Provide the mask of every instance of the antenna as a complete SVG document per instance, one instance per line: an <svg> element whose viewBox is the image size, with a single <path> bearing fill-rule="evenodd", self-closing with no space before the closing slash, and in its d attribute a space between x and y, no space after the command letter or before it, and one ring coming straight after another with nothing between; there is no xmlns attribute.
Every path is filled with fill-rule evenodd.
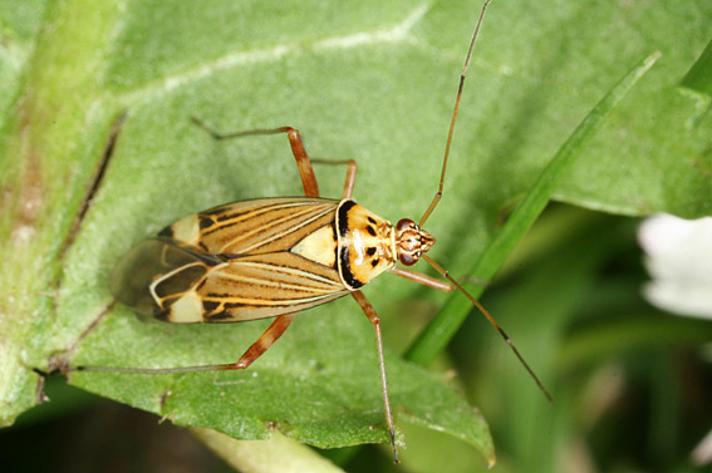
<svg viewBox="0 0 712 473"><path fill-rule="evenodd" d="M441 172L438 189L431 201L428 207L420 219L418 224L422 227L440 201L443 193L445 176L455 127L457 119L466 76L474 49L485 14L488 7L492 0L485 0L478 17L472 35L469 46L460 76L453 112L451 118L444 152Z"/></svg>
<svg viewBox="0 0 712 473"><path fill-rule="evenodd" d="M442 276L446 279L457 289L467 297L470 301L489 322L500 335L513 351L515 355L542 392L550 402L553 402L553 397L533 370L525 360L517 348L512 340L486 308L468 291L440 265L427 255L423 254L422 258Z"/></svg>

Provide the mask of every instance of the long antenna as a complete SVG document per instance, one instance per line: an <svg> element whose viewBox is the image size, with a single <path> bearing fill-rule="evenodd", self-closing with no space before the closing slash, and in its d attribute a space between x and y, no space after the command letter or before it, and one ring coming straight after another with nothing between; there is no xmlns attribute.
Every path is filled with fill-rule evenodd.
<svg viewBox="0 0 712 473"><path fill-rule="evenodd" d="M420 219L418 224L422 227L433 211L441 199L444 187L444 182L455 126L457 119L463 90L467 72L470 64L472 55L479 33L486 11L492 0L485 0L480 12L474 29L472 35L467 53L459 80L459 84L456 96L453 112L451 117L443 159L441 172L438 189L428 207Z"/></svg>
<svg viewBox="0 0 712 473"><path fill-rule="evenodd" d="M423 254L422 258L431 266L443 277L448 280L451 284L467 297L470 301L489 322L509 346L515 355L537 385L550 402L553 402L553 397L533 370L525 360L517 348L512 340L486 308L468 291L440 265L427 255Z"/></svg>

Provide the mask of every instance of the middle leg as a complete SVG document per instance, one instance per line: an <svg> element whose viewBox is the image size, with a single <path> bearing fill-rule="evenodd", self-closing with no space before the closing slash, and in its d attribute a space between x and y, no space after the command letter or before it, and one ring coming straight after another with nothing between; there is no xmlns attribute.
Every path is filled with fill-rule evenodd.
<svg viewBox="0 0 712 473"><path fill-rule="evenodd" d="M357 163L353 160L338 160L310 159L307 153L299 130L290 126L266 129L255 129L236 132L222 133L215 130L198 118L192 117L193 123L207 131L214 139L219 140L238 138L242 137L286 133L289 140L291 149L293 154L306 196L311 197L320 197L317 179L313 170L312 163L331 165L345 165L347 170L341 199L351 199L357 170Z"/></svg>
<svg viewBox="0 0 712 473"><path fill-rule="evenodd" d="M357 165L356 161L350 159L348 160L334 160L316 159L312 159L311 162L316 164L335 165L345 165L347 168L344 185L341 198L344 199L351 199L357 171Z"/></svg>
<svg viewBox="0 0 712 473"><path fill-rule="evenodd" d="M214 139L219 140L261 135L270 135L286 133L289 140L290 145L297 167L304 190L307 197L319 197L319 189L315 174L298 129L288 126L266 129L256 129L237 132L222 133L215 130L202 121L194 117L192 119L193 123L207 131Z"/></svg>

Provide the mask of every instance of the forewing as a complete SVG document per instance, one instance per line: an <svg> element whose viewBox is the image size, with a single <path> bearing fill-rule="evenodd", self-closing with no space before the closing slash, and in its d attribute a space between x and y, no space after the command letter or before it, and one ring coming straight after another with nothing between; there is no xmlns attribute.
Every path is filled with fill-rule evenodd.
<svg viewBox="0 0 712 473"><path fill-rule="evenodd" d="M333 200L298 197L299 198L271 198L250 200L224 205L188 216L165 228L161 235L211 254L243 255L272 253L289 250L306 236L323 226L333 224L335 212L338 202Z"/></svg>
<svg viewBox="0 0 712 473"><path fill-rule="evenodd" d="M348 291L343 285L336 270L324 266L289 252L281 252L240 257L229 261L210 270L204 282L197 291L203 302L203 310L202 319L206 322L231 322L270 317L296 312L328 302L345 295Z"/></svg>
<svg viewBox="0 0 712 473"><path fill-rule="evenodd" d="M176 323L223 322L236 322L276 316L299 311L333 300L347 293L335 270L288 252L253 255L226 260L184 247L170 240L152 239L142 243L128 253L114 273L112 291L118 300L141 314Z"/></svg>

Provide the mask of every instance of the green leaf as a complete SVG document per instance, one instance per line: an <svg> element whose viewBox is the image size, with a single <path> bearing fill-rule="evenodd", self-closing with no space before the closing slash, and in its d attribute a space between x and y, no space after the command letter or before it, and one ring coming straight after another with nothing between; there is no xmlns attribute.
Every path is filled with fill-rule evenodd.
<svg viewBox="0 0 712 473"><path fill-rule="evenodd" d="M0 128L9 113L5 113L6 108L16 94L21 77L23 67L33 50L34 42L42 17L45 8L46 0L29 0L21 2L16 2L12 0L0 0L0 85Z"/></svg>
<svg viewBox="0 0 712 473"><path fill-rule="evenodd" d="M106 28L115 21L116 5L107 1L89 8L67 2L49 3L47 18L53 18L51 27L43 29L33 53L24 65L22 91L7 110L0 136L0 183L3 197L0 218L0 256L2 260L0 310L0 344L3 348L0 363L0 425L11 423L17 415L37 401L36 384L41 380L29 367L46 366L48 358L55 348L44 344L49 336L55 333L59 279L62 269L62 254L66 248L71 228L80 212L87 187L95 171L98 140L104 140L108 126L92 107L101 92L95 77L105 54L103 47L108 39ZM10 26L22 23L9 21Z"/></svg>
<svg viewBox="0 0 712 473"><path fill-rule="evenodd" d="M349 314L334 320L335 314L358 308L351 300L344 300L301 316L280 342L248 370L232 372L191 373L180 375L130 375L119 373L74 372L69 379L72 384L143 409L155 412L179 425L209 427L238 438L267 438L272 430L277 429L293 438L323 448L384 441L383 410L372 329L366 319ZM167 367L192 364L197 360L208 363L235 359L265 328L265 322L230 325L183 326L140 321L127 310L116 310L84 340L72 363L81 365ZM445 431L477 446L491 460L492 448L487 429L478 412L469 406L455 393L444 387L442 378L393 357L387 357L392 402L401 420Z"/></svg>
<svg viewBox="0 0 712 473"><path fill-rule="evenodd" d="M109 304L108 275L122 253L176 218L224 202L258 196L298 194L300 189L286 142L282 137L216 143L188 122L195 115L221 129L234 130L289 124L301 128L312 156L356 159L360 166L355 195L367 207L391 219L421 214L435 185L459 67L479 2L376 2L269 1L147 2L61 0L0 3L4 59L0 59L1 77L12 79L0 98L0 181L2 200L0 215L0 420L6 424L35 402L38 377L31 368L49 369L57 353L78 362L166 366L235 359L259 331L260 323L223 327L176 327L139 322L124 310L113 311L95 327L91 325ZM692 217L710 212L710 116L674 85L700 55L712 33L712 8L707 1L635 3L551 0L534 4L520 0L494 2L486 20L465 94L444 200L428 223L438 238L437 255L454 273L464 271L491 242L502 206L529 188L550 157L608 87L639 57L661 49L662 63L617 110L556 193L562 200L628 214L668 211ZM293 436L330 435L306 440L319 444L382 440L381 419L371 331L354 306L344 301L303 316L277 346L253 367L279 377L259 389L274 392L296 373L314 374L299 399L252 399L245 409L264 408L263 421L281 412L300 419ZM177 421L263 434L267 427L253 421L228 425L217 403L198 396L207 375L150 378L83 374L72 381L158 413L164 388L176 386L164 407ZM390 356L391 381L400 418L444 428L489 452L489 439L478 416L436 378ZM384 277L365 290L393 333L407 326L396 321L405 302L417 295L411 285ZM325 196L338 196L343 177L339 169L317 169ZM104 174L101 165L115 122L127 113ZM330 376L311 373L308 360L323 361ZM330 402L321 412L311 409L318 395ZM206 390L217 396L223 389L208 382ZM442 297L419 295L439 305ZM245 390L257 389L257 381L248 381ZM27 15L24 5L37 7Z"/></svg>

